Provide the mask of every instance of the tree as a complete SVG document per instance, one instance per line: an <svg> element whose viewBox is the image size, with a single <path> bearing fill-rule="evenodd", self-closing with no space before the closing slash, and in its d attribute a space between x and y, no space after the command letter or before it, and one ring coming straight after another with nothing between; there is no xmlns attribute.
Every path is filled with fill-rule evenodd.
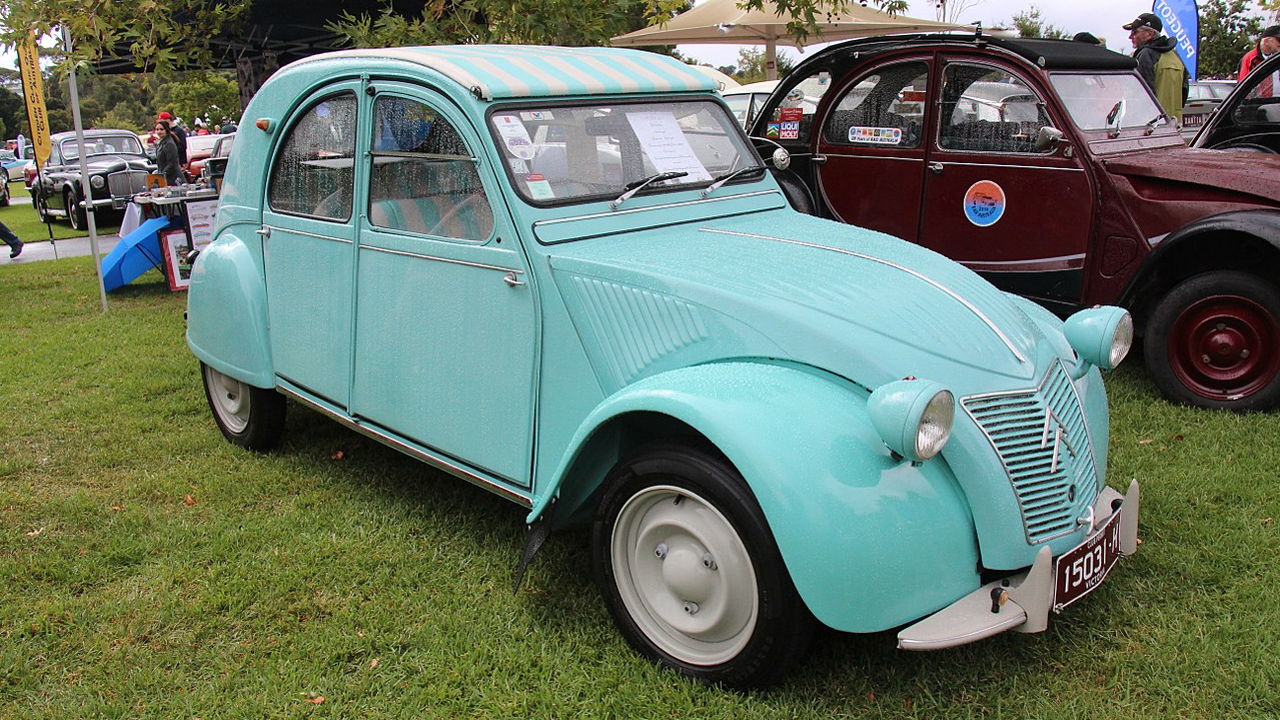
<svg viewBox="0 0 1280 720"><path fill-rule="evenodd" d="M1260 19L1251 13L1250 4L1245 0L1200 0L1200 41L1198 53L1198 76L1234 78L1242 57L1256 40L1262 29Z"/></svg>
<svg viewBox="0 0 1280 720"><path fill-rule="evenodd" d="M239 117L241 110L238 86L233 73L213 71L191 71L172 81L158 84L154 93L153 112L149 117L153 119L159 111L166 110L178 117L186 119L190 128L193 118L208 116L211 124L220 123L223 116Z"/></svg>
<svg viewBox="0 0 1280 720"><path fill-rule="evenodd" d="M1042 12L1038 6L1032 4L1027 10L1014 14L1011 24L1018 32L1020 37L1031 38L1065 39L1071 37L1065 29L1047 23L1043 17Z"/></svg>
<svg viewBox="0 0 1280 720"><path fill-rule="evenodd" d="M981 3L983 0L935 0L935 15L937 20L942 22L955 23L958 21L961 15Z"/></svg>
<svg viewBox="0 0 1280 720"><path fill-rule="evenodd" d="M743 48L739 50L737 67L731 74L740 82L744 84L766 80L767 75L766 68L766 59L764 50L759 48ZM795 60L786 55L778 54L776 58L777 76L782 77L788 73L796 65Z"/></svg>

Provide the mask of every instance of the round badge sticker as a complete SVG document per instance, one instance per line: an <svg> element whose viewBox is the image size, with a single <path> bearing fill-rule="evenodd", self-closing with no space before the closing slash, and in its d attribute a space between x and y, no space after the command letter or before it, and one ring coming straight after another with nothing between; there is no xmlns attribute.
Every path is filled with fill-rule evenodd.
<svg viewBox="0 0 1280 720"><path fill-rule="evenodd" d="M969 187L964 196L963 205L965 215L970 222L979 227L987 227L993 225L1000 220L1004 213L1006 206L1006 197L1002 188L995 182L984 180L975 183Z"/></svg>

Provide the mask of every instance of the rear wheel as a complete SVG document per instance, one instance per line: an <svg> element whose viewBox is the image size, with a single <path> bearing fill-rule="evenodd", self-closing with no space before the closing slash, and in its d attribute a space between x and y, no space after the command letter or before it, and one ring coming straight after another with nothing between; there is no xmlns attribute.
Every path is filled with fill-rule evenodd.
<svg viewBox="0 0 1280 720"><path fill-rule="evenodd" d="M1158 386L1168 398L1191 405L1242 412L1267 410L1280 403L1280 289L1251 274L1232 271L1216 271L1198 275L1176 286L1158 303L1148 324L1144 349L1147 367Z"/></svg>
<svg viewBox="0 0 1280 720"><path fill-rule="evenodd" d="M702 681L740 688L757 686L777 679L805 652L815 622L794 587L759 506L736 471L722 459L709 453L676 445L652 445L619 464L611 473L593 525L594 569L597 582L617 626L632 646L650 659Z"/></svg>
<svg viewBox="0 0 1280 720"><path fill-rule="evenodd" d="M228 441L245 448L255 450L265 450L274 447L278 443L283 431L285 415L285 398L273 390L257 388L221 373L202 363L202 376L208 402L219 428Z"/></svg>

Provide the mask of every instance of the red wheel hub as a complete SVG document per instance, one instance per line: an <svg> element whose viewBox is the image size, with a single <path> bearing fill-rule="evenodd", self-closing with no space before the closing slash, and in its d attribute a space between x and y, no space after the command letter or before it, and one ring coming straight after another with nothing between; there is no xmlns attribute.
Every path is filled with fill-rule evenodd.
<svg viewBox="0 0 1280 720"><path fill-rule="evenodd" d="M1232 399L1247 396L1264 388L1280 371L1280 324L1265 308L1249 298L1233 295L1215 295L1188 306L1173 323L1168 349L1173 373L1188 389L1205 398L1217 400Z"/></svg>

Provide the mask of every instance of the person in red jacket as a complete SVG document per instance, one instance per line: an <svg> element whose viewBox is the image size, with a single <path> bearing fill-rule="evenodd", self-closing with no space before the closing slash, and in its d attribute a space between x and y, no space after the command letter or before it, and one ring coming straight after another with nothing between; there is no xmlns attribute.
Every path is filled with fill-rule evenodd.
<svg viewBox="0 0 1280 720"><path fill-rule="evenodd" d="M1242 81L1256 65L1260 64L1264 59L1280 50L1280 25L1273 25L1264 29L1255 45L1242 59L1238 75L1237 81Z"/></svg>

